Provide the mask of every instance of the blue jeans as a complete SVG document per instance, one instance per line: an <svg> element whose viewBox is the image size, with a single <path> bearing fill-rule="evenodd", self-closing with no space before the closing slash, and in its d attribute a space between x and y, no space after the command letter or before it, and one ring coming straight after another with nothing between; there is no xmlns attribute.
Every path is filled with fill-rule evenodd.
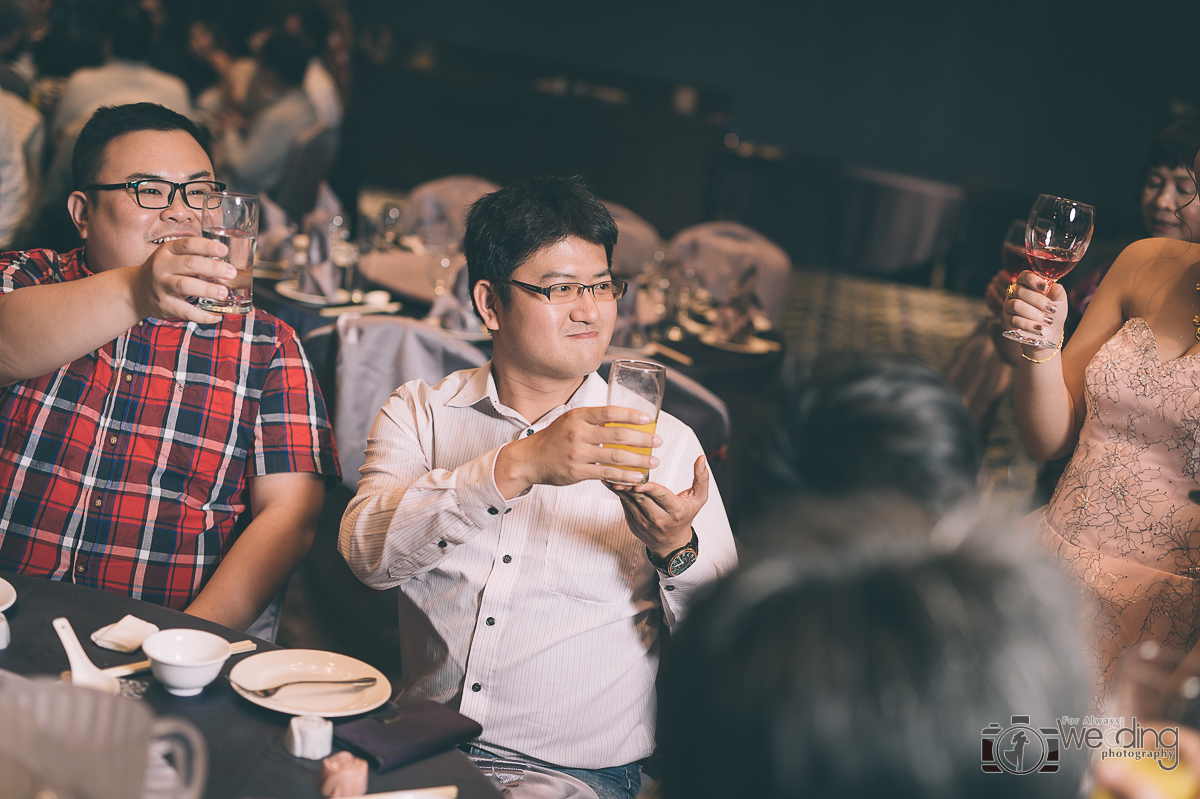
<svg viewBox="0 0 1200 799"><path fill-rule="evenodd" d="M636 799L641 787L641 773L639 765L635 762L627 765L597 769L569 768L549 764L537 763L543 767L560 772L580 781L594 790L599 799ZM516 763L516 759L498 755L489 751L473 745L468 744L458 747L469 755L496 758L506 763Z"/></svg>

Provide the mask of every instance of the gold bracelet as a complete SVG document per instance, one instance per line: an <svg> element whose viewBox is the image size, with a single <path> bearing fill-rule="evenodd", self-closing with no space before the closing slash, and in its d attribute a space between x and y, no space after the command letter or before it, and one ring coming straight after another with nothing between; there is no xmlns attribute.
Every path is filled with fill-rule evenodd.
<svg viewBox="0 0 1200 799"><path fill-rule="evenodd" d="M1020 355L1026 360L1036 364L1041 364L1053 359L1058 354L1062 347L1065 336L1065 330L1060 338L1057 348L1054 349L1050 356L1039 360L1030 357L1024 353L1023 348Z"/></svg>

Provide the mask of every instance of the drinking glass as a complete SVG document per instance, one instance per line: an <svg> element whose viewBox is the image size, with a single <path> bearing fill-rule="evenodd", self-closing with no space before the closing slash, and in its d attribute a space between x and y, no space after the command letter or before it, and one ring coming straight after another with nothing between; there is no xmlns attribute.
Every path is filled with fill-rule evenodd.
<svg viewBox="0 0 1200 799"><path fill-rule="evenodd" d="M1154 641L1145 641L1122 658L1114 692L1109 701L1106 716L1121 719L1122 726L1117 733L1106 733L1105 746L1096 756L1115 762L1134 773L1140 782L1153 786L1165 797L1193 797L1200 786L1200 778L1194 769L1198 766L1180 757L1180 737L1197 736L1196 726L1200 720L1200 658L1162 649ZM1092 799L1111 799L1109 791L1098 787L1092 794Z"/></svg>
<svg viewBox="0 0 1200 799"><path fill-rule="evenodd" d="M1093 233L1094 207L1076 201L1049 195L1039 195L1032 208L1025 230L1025 250L1030 269L1047 281L1047 293L1055 282L1067 274L1085 254ZM1014 328L1003 333L1006 338L1036 347L1058 349L1059 343Z"/></svg>
<svg viewBox="0 0 1200 799"><path fill-rule="evenodd" d="M237 275L228 285L229 293L225 301L201 297L197 304L201 309L220 314L246 314L252 309L252 277L259 216L259 204L257 196L224 192L205 193L203 199L202 236L224 243L228 248L228 254L224 259L237 269Z"/></svg>
<svg viewBox="0 0 1200 799"><path fill-rule="evenodd" d="M652 419L648 424L608 423L608 427L619 426L654 434L666 384L665 367L655 362L631 359L617 359L612 362L608 383L607 404L643 412ZM650 455L651 447L635 447L623 445L605 445L639 454ZM623 467L630 470L643 472L645 476L640 482L645 483L649 478L649 468Z"/></svg>

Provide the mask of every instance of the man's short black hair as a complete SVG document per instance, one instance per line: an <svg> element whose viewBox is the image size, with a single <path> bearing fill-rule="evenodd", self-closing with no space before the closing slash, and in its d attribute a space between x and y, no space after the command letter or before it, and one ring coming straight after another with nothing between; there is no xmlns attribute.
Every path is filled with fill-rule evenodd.
<svg viewBox="0 0 1200 799"><path fill-rule="evenodd" d="M310 56L308 48L300 37L281 31L274 31L263 45L260 56L261 64L272 71L284 85L294 88L302 85Z"/></svg>
<svg viewBox="0 0 1200 799"><path fill-rule="evenodd" d="M517 268L536 252L572 236L604 247L608 264L611 269L613 249L617 239L617 228L608 210L579 177L537 177L498 190L483 196L473 204L467 218L463 247L467 262L471 291L479 280L489 280L501 303L508 303L512 290L506 282Z"/></svg>
<svg viewBox="0 0 1200 799"><path fill-rule="evenodd" d="M127 133L146 130L167 132L177 130L189 133L208 152L206 141L194 123L186 117L160 105L151 103L134 103L117 106L106 106L98 109L84 126L76 141L72 158L72 176L75 189L96 182L104 162L106 148L113 140Z"/></svg>

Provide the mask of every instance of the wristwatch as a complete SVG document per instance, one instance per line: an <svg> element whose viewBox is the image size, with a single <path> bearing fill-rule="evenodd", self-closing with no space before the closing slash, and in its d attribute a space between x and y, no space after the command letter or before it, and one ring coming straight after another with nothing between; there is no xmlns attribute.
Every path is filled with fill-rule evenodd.
<svg viewBox="0 0 1200 799"><path fill-rule="evenodd" d="M659 558L647 547L646 552L651 564L661 573L670 577L678 576L688 569L698 559L698 537L693 527L691 541L686 545L672 552L664 558Z"/></svg>

